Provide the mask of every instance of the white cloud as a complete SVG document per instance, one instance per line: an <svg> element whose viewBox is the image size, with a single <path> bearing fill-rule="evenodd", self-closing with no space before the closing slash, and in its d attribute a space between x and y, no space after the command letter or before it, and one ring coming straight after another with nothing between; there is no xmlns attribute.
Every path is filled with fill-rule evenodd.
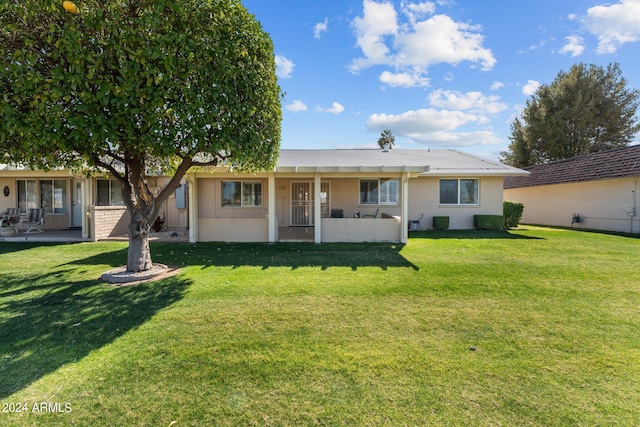
<svg viewBox="0 0 640 427"><path fill-rule="evenodd" d="M464 131L459 129L466 125L476 125L486 123L486 117L478 114L471 114L463 111L441 110L430 108L406 112L398 115L388 114L374 114L369 117L366 124L368 129L372 131L380 131L386 129L392 129L393 133L397 136L410 138L413 142L433 147L458 147L497 144L504 142L490 130Z"/></svg>
<svg viewBox="0 0 640 427"><path fill-rule="evenodd" d="M409 136L423 134L428 134L436 132L450 131L469 123L480 121L480 116L459 111L453 111L430 109L421 109L414 111L409 111L398 115L386 114L372 114L367 121L367 126L371 129L392 129L399 135Z"/></svg>
<svg viewBox="0 0 640 427"><path fill-rule="evenodd" d="M355 18L353 22L357 38L357 44L363 51L365 58L356 61L359 63L354 64L355 71L373 64L383 64L387 62L387 55L389 50L384 41L384 36L394 35L398 32L397 18L397 14L392 3L387 2L377 3L371 0L363 0L364 16Z"/></svg>
<svg viewBox="0 0 640 427"><path fill-rule="evenodd" d="M537 81L533 80L528 80L527 84L523 87L522 92L524 95L529 96L533 95L536 91L541 85L541 83Z"/></svg>
<svg viewBox="0 0 640 427"><path fill-rule="evenodd" d="M275 55L276 71L276 75L280 78L286 79L291 77L292 72L295 65L292 61L285 57L280 55Z"/></svg>
<svg viewBox="0 0 640 427"><path fill-rule="evenodd" d="M465 93L454 91L447 91L440 89L431 93L428 98L432 106L453 110L469 111L474 113L483 114L496 114L508 108L506 104L499 102L500 98L494 95L486 96L479 92L474 91Z"/></svg>
<svg viewBox="0 0 640 427"><path fill-rule="evenodd" d="M399 46L398 52L395 57L395 63L399 65L427 67L434 64L441 63L457 64L463 61L470 61L476 63L480 63L483 70L489 70L495 65L496 61L491 51L482 47L483 37L477 33L481 28L468 24L454 21L446 15L436 15L428 20L416 23L412 28L412 32L406 32L396 35L395 44Z"/></svg>
<svg viewBox="0 0 640 427"><path fill-rule="evenodd" d="M388 71L384 71L379 78L380 81L385 84L392 87L413 87L420 86L420 87L429 85L429 79L418 74L402 73L392 73Z"/></svg>
<svg viewBox="0 0 640 427"><path fill-rule="evenodd" d="M316 24L314 28L314 38L319 39L321 38L322 33L326 32L328 28L328 18L324 18L326 19L322 22Z"/></svg>
<svg viewBox="0 0 640 427"><path fill-rule="evenodd" d="M424 85L426 72L431 65L442 63L456 64L467 61L479 66L484 70L489 70L495 65L496 61L491 50L483 46L484 38L480 33L481 27L462 22L456 22L448 16L440 14L427 17L436 10L433 2L410 3L404 0L401 4L401 10L408 19L404 22L399 22L399 16L393 4L387 1L378 3L372 0L363 0L363 15L354 19L353 24L358 44L364 56L351 62L350 69L354 73L366 68L378 65L389 66L395 69L395 73L388 72L385 76L391 82L397 81L391 76L401 76L406 80L406 76L412 76L416 85Z"/></svg>
<svg viewBox="0 0 640 427"><path fill-rule="evenodd" d="M579 36L568 36L564 38L567 42L559 52L562 54L566 53L570 53L572 57L580 56L584 51L585 47L583 38Z"/></svg>
<svg viewBox="0 0 640 427"><path fill-rule="evenodd" d="M621 0L619 3L611 5L603 5L591 7L587 10L587 14L583 19L583 23L591 34L595 35L599 41L597 52L602 54L615 53L622 44L640 40L640 1L636 0Z"/></svg>
<svg viewBox="0 0 640 427"><path fill-rule="evenodd" d="M492 145L499 144L503 142L497 135L490 131L477 131L473 132L437 132L429 134L423 134L411 136L414 141L430 147L466 147L484 145Z"/></svg>
<svg viewBox="0 0 640 427"><path fill-rule="evenodd" d="M319 111L324 112L335 114L340 114L345 111L344 110L344 106L337 102L333 102L331 107L329 108L319 108Z"/></svg>
<svg viewBox="0 0 640 427"><path fill-rule="evenodd" d="M307 106L300 100L295 100L290 104L285 107L289 111L296 112L307 111Z"/></svg>
<svg viewBox="0 0 640 427"><path fill-rule="evenodd" d="M494 91L498 90L504 87L504 83L496 81L497 82L493 82L490 88L493 92Z"/></svg>
<svg viewBox="0 0 640 427"><path fill-rule="evenodd" d="M403 0L400 7L402 11L407 17L410 23L412 24L421 19L429 15L435 14L435 3L427 1L420 3L411 3Z"/></svg>

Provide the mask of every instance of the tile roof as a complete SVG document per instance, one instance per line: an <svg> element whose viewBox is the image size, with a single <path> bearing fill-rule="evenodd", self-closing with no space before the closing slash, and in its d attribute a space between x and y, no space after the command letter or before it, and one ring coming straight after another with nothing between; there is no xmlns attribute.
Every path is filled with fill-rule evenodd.
<svg viewBox="0 0 640 427"><path fill-rule="evenodd" d="M504 189L587 181L636 176L640 176L640 145L626 147L572 158L525 168L523 169L531 173L528 177L524 176L514 176L504 178Z"/></svg>

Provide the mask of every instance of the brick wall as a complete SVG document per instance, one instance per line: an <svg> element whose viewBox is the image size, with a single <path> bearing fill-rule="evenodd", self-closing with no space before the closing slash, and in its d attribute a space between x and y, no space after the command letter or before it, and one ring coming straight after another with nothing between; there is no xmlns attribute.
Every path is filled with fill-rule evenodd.
<svg viewBox="0 0 640 427"><path fill-rule="evenodd" d="M110 237L121 236L127 236L129 221L129 215L125 207L119 206L90 206L91 220L91 237L96 241Z"/></svg>

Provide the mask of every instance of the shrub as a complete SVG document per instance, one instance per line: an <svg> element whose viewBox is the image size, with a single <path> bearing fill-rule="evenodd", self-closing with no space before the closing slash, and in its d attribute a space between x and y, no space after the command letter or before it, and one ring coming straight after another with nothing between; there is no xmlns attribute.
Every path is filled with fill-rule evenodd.
<svg viewBox="0 0 640 427"><path fill-rule="evenodd" d="M439 230L444 230L448 229L449 225L449 217L447 216L434 216L433 219L433 225L434 229Z"/></svg>
<svg viewBox="0 0 640 427"><path fill-rule="evenodd" d="M505 228L513 228L517 227L523 215L524 205L520 202L504 200L503 205L504 224Z"/></svg>
<svg viewBox="0 0 640 427"><path fill-rule="evenodd" d="M504 215L474 215L474 227L478 229L491 230L500 230L504 228Z"/></svg>

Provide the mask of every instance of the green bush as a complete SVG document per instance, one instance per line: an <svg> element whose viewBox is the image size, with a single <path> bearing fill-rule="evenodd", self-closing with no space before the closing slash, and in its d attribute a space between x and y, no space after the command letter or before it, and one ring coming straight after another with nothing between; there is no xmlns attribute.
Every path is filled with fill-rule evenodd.
<svg viewBox="0 0 640 427"><path fill-rule="evenodd" d="M514 201L505 200L503 203L503 208L504 224L505 228L513 228L517 227L521 219L523 214L524 206L522 203Z"/></svg>
<svg viewBox="0 0 640 427"><path fill-rule="evenodd" d="M489 230L500 230L504 228L504 215L474 215L474 227L478 229Z"/></svg>
<svg viewBox="0 0 640 427"><path fill-rule="evenodd" d="M445 230L449 228L449 217L447 216L434 216L433 219L433 228L437 230Z"/></svg>

